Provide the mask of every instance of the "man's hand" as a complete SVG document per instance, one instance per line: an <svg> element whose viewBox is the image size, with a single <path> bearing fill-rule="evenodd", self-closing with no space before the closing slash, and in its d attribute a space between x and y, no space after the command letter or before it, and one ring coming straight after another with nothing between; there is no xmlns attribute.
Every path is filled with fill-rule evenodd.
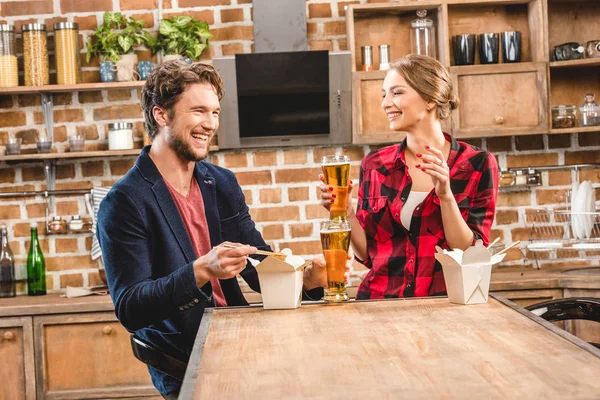
<svg viewBox="0 0 600 400"><path fill-rule="evenodd" d="M227 279L235 277L238 274L246 267L248 255L253 254L257 251L256 247L235 243L225 242L220 245L215 247L208 253L200 257L194 261L193 265L197 286L202 287L210 280L214 278L219 279ZM233 248L227 248L222 245L226 244L230 246L236 246Z"/></svg>
<svg viewBox="0 0 600 400"><path fill-rule="evenodd" d="M312 264L306 267L304 271L304 290L310 290L319 287L327 287L327 276L325 258L321 255L314 257ZM346 263L346 268L345 277L346 283L348 283L352 269L353 261L353 256L349 252L348 256L348 260Z"/></svg>

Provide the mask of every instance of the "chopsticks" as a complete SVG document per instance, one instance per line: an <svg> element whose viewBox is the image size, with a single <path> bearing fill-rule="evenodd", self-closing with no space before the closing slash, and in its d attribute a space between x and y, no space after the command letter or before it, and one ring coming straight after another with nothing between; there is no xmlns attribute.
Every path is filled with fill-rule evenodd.
<svg viewBox="0 0 600 400"><path fill-rule="evenodd" d="M286 254L282 253L278 253L260 250L257 250L255 254L262 255L278 257L281 257L285 259L287 256ZM237 246L227 244L223 244L222 246L229 249L236 248Z"/></svg>
<svg viewBox="0 0 600 400"><path fill-rule="evenodd" d="M487 247L489 249L500 240L500 237L497 237L494 241L490 243Z"/></svg>
<svg viewBox="0 0 600 400"><path fill-rule="evenodd" d="M520 244L520 241L517 241L495 254L493 255L495 256L500 255L506 252L510 249Z"/></svg>

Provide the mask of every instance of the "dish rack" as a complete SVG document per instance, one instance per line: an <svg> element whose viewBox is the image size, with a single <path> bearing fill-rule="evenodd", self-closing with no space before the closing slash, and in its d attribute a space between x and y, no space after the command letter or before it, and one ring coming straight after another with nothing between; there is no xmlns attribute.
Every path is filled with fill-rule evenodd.
<svg viewBox="0 0 600 400"><path fill-rule="evenodd" d="M569 210L541 209L525 210L525 222L530 225L529 234L529 243L525 245L526 260L532 254L535 259L537 268L539 269L538 254L550 252L550 259L564 257L556 257L558 252L569 252L571 257L583 258L592 256L588 252L600 252L600 211L596 208L595 212L573 212Z"/></svg>

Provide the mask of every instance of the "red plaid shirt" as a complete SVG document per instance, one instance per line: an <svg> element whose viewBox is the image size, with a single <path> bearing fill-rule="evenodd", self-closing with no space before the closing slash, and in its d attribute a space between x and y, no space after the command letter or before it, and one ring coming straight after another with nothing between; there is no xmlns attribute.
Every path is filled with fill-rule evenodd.
<svg viewBox="0 0 600 400"><path fill-rule="evenodd" d="M373 299L403 297L419 297L447 294L441 265L434 258L435 245L448 249L441 217L440 201L433 189L414 211L409 231L404 228L400 220L401 210L411 190L412 182L404 156L405 140L399 144L386 147L372 152L362 160L360 172L360 185L358 195L357 219L366 232L368 258L360 261L370 269L358 290L357 299ZM489 245L489 234L494 218L498 184L498 169L495 157L491 154L463 142L458 142L446 134L446 140L451 141L451 148L447 163L450 169L451 189L463 217L473 232L475 240L482 239L485 245Z"/></svg>

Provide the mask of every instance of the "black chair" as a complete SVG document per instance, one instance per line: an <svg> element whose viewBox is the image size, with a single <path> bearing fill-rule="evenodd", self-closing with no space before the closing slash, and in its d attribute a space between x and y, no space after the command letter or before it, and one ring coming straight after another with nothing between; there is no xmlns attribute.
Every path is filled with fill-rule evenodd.
<svg viewBox="0 0 600 400"><path fill-rule="evenodd" d="M574 297L554 300L538 303L524 308L550 322L570 320L588 320L600 323L600 298ZM600 349L600 344L596 343L589 343L596 347Z"/></svg>
<svg viewBox="0 0 600 400"><path fill-rule="evenodd" d="M141 339L135 335L131 335L130 339L133 352L136 358L142 362L180 381L183 381L185 373L187 367L187 363L166 354L151 344Z"/></svg>

